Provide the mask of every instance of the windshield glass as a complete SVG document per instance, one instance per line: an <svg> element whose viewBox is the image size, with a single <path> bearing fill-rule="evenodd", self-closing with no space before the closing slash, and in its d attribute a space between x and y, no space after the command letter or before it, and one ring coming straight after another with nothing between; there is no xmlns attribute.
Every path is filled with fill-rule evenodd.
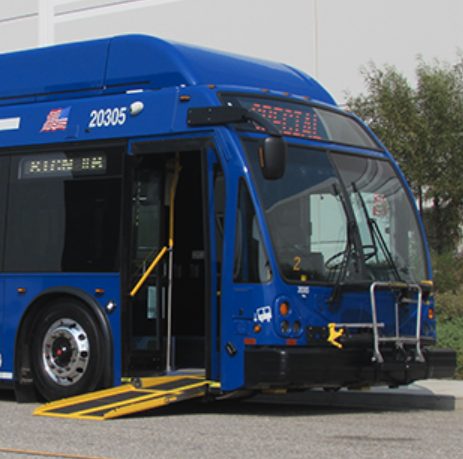
<svg viewBox="0 0 463 459"><path fill-rule="evenodd" d="M258 161L258 142L245 139L244 144L265 213L280 270L286 280L296 282L338 282L341 273L343 282L383 280L419 282L427 278L423 243L414 211L401 182L388 161L373 158L325 152L292 145L288 146L286 172L280 180L264 180Z"/></svg>
<svg viewBox="0 0 463 459"><path fill-rule="evenodd" d="M346 187L359 229L365 263L368 272L376 279L415 281L420 281L426 278L424 250L415 214L407 195L401 183L389 162L363 157L349 156L337 154L332 156L338 170Z"/></svg>

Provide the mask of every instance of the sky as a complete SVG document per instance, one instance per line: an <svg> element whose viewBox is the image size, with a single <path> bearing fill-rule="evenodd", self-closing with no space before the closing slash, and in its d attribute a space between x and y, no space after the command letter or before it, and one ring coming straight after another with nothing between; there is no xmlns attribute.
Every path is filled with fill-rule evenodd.
<svg viewBox="0 0 463 459"><path fill-rule="evenodd" d="M318 77L335 96L338 101L343 99L345 92L349 91L354 95L365 90L360 73L360 68L372 62L379 66L386 64L393 65L413 83L415 82L415 70L419 55L430 64L436 59L455 64L460 58L459 51L463 49L463 1L459 0L343 0L318 0L319 18L319 66Z"/></svg>

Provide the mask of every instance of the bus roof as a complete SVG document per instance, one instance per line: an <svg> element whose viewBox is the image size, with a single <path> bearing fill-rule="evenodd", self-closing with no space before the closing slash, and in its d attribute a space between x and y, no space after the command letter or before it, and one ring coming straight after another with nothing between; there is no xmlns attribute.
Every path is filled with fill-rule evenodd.
<svg viewBox="0 0 463 459"><path fill-rule="evenodd" d="M335 103L327 91L317 82L306 74L287 65L224 53L187 45L175 43L144 35L124 35L110 38L52 46L0 55L0 105L7 105L118 93L138 89L156 89L184 85L190 86L208 84L263 88L305 96L330 104Z"/></svg>

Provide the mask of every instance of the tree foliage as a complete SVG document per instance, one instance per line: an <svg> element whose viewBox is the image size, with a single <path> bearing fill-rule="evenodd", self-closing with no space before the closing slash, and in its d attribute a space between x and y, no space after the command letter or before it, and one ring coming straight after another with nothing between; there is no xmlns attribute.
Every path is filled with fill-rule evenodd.
<svg viewBox="0 0 463 459"><path fill-rule="evenodd" d="M455 250L460 238L460 225L463 209L463 62L452 66L444 63L436 62L428 64L419 59L416 69L416 87L411 86L405 77L395 68L391 66L378 67L371 63L361 70L367 89L367 93L354 97L349 97L347 102L350 109L364 119L392 153L404 172L417 199L420 210L425 220L431 247L439 254Z"/></svg>

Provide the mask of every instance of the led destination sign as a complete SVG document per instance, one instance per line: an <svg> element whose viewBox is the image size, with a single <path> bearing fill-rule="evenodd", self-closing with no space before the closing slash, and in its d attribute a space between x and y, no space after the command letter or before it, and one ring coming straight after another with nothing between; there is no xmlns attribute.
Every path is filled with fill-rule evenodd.
<svg viewBox="0 0 463 459"><path fill-rule="evenodd" d="M247 108L259 114L276 126L283 135L316 139L319 140L324 139L321 130L320 132L321 124L319 118L316 112L312 110L301 110L293 107L283 106L276 104L254 102ZM261 130L265 130L257 125L256 129Z"/></svg>
<svg viewBox="0 0 463 459"><path fill-rule="evenodd" d="M325 142L330 142L378 150L379 146L358 121L346 113L340 111L327 109L317 106L304 103L299 103L287 100L268 97L255 97L244 95L223 94L222 98L225 103L231 106L239 106L260 115L275 126L282 135L302 138ZM260 131L266 131L263 127L254 122L249 122L245 128Z"/></svg>
<svg viewBox="0 0 463 459"><path fill-rule="evenodd" d="M102 174L106 172L106 157L102 154L94 154L83 156L68 157L62 153L59 154L27 158L23 159L20 164L19 178L24 179L36 177L51 177L74 176Z"/></svg>

